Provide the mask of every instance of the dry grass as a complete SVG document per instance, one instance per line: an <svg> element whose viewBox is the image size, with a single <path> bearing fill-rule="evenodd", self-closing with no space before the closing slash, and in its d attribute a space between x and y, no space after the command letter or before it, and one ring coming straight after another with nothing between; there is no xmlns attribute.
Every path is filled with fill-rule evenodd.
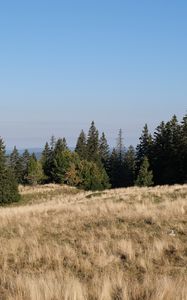
<svg viewBox="0 0 187 300"><path fill-rule="evenodd" d="M0 300L84 300L88 299L115 300L187 300L187 185L181 186L146 188L132 188L106 191L102 193L86 193L65 187L50 185L45 187L29 188L20 188L24 200L17 206L0 208Z"/></svg>

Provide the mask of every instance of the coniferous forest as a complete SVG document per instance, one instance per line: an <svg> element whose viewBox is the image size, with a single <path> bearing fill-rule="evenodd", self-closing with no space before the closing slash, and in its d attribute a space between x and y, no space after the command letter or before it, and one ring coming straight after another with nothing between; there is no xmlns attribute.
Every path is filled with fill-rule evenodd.
<svg viewBox="0 0 187 300"><path fill-rule="evenodd" d="M119 131L115 148L111 150L104 132L100 135L93 121L87 134L82 130L78 138L74 152L69 149L65 138L56 139L53 135L50 141L46 143L40 159L36 158L35 154L30 154L26 149L21 156L15 146L13 152L7 157L4 142L0 138L0 203L7 203L19 200L18 184L27 185L31 185L51 183L65 184L87 190L101 190L109 188L129 187L135 185L142 186L181 184L187 182L187 115L184 116L180 123L175 115L167 122L161 122L152 134L151 134L146 123L143 129L136 149L132 146L126 148L123 143L124 138L121 128Z"/></svg>

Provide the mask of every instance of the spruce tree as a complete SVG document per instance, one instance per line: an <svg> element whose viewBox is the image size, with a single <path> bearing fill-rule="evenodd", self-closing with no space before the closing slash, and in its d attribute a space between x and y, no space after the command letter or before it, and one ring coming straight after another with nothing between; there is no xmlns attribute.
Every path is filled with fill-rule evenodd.
<svg viewBox="0 0 187 300"><path fill-rule="evenodd" d="M99 134L97 129L96 129L94 121L92 121L88 134L87 143L87 159L90 161L95 161L93 162L98 163L100 162L99 153Z"/></svg>
<svg viewBox="0 0 187 300"><path fill-rule="evenodd" d="M5 167L6 157L6 152L4 142L2 138L0 136L0 169Z"/></svg>
<svg viewBox="0 0 187 300"><path fill-rule="evenodd" d="M28 166L30 158L30 154L28 150L26 149L23 153L21 158L22 166L22 177L21 175L22 179L21 180L23 184L26 184L27 182L26 178L28 174Z"/></svg>
<svg viewBox="0 0 187 300"><path fill-rule="evenodd" d="M124 152L125 147L124 149L123 138L122 129L120 129L118 134L117 143L117 148L116 148L118 156L119 165L122 166L123 164L124 156L125 150Z"/></svg>
<svg viewBox="0 0 187 300"><path fill-rule="evenodd" d="M101 162L103 165L107 173L108 175L109 173L109 167L110 153L109 144L108 146L107 140L105 136L104 132L103 132L99 141L99 154L101 161Z"/></svg>
<svg viewBox="0 0 187 300"><path fill-rule="evenodd" d="M82 130L77 140L76 147L75 146L75 151L79 156L82 159L86 159L87 157L87 145L86 147L87 143L86 136L83 130Z"/></svg>
<svg viewBox="0 0 187 300"><path fill-rule="evenodd" d="M118 134L117 143L116 151L117 155L116 167L117 171L117 175L115 180L116 182L116 186L114 187L124 187L125 185L125 173L124 162L125 148L123 142L123 140L122 129L120 129Z"/></svg>
<svg viewBox="0 0 187 300"><path fill-rule="evenodd" d="M20 198L18 190L18 184L14 174L13 173L10 168L10 167L7 166L6 161L5 146L3 141L0 137L0 204L7 204L9 203L18 201Z"/></svg>
<svg viewBox="0 0 187 300"><path fill-rule="evenodd" d="M145 187L147 186L148 187L153 185L153 174L151 170L149 169L150 167L149 161L147 157L145 156L144 158L141 166L139 172L136 182L136 185L141 187L145 186Z"/></svg>
<svg viewBox="0 0 187 300"><path fill-rule="evenodd" d="M16 147L15 146L10 156L9 161L10 167L14 173L16 178L17 178L18 183L22 183L22 160Z"/></svg>
<svg viewBox="0 0 187 300"><path fill-rule="evenodd" d="M116 149L114 148L111 154L109 164L109 176L110 182L112 186L112 188L116 188L118 185L118 157Z"/></svg>
<svg viewBox="0 0 187 300"><path fill-rule="evenodd" d="M56 140L54 135L52 135L50 141L50 147L51 151L53 151L55 147L56 143Z"/></svg>
<svg viewBox="0 0 187 300"><path fill-rule="evenodd" d="M187 183L187 113L183 118L181 125L181 134L180 151L180 161L181 179L181 183Z"/></svg>
<svg viewBox="0 0 187 300"><path fill-rule="evenodd" d="M136 165L136 154L135 150L133 146L129 146L129 147L125 154L124 162L125 176L125 181L124 179L125 185L126 187L135 185L134 184L135 179Z"/></svg>
<svg viewBox="0 0 187 300"><path fill-rule="evenodd" d="M43 168L44 176L45 174L45 179L44 179L46 183L50 182L51 176L51 166L52 156L52 152L50 147L47 141L44 148L44 149L42 153L41 159L41 163Z"/></svg>
<svg viewBox="0 0 187 300"><path fill-rule="evenodd" d="M54 154L57 153L62 152L66 150L68 150L66 139L64 137L63 139L59 138L56 142L54 148Z"/></svg>
<svg viewBox="0 0 187 300"><path fill-rule="evenodd" d="M162 122L156 129L154 134L153 147L153 155L151 161L151 166L153 170L154 176L154 180L155 184L169 184L180 183L181 181L182 172L180 163L181 161L180 147L181 141L181 129L178 123L176 116L173 116L171 120L166 123Z"/></svg>
<svg viewBox="0 0 187 300"><path fill-rule="evenodd" d="M136 156L137 172L139 172L140 167L143 161L145 156L147 156L149 160L151 156L152 144L152 137L150 133L149 132L147 124L145 124L145 125L142 132L141 137L139 139L140 141L138 145L137 144L136 152Z"/></svg>
<svg viewBox="0 0 187 300"><path fill-rule="evenodd" d="M44 150L42 151L41 160L43 167L44 167L46 163L49 159L51 151L49 145L49 144L47 141L44 147Z"/></svg>
<svg viewBox="0 0 187 300"><path fill-rule="evenodd" d="M72 155L70 151L69 150L65 150L63 151L55 151L52 164L51 174L52 178L52 182L61 184L62 183L66 183L66 173L71 163L72 157Z"/></svg>

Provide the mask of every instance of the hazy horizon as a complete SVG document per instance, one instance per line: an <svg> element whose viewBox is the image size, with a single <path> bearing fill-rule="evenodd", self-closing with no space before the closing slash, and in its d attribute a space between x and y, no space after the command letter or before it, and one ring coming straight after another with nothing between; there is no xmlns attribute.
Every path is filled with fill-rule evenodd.
<svg viewBox="0 0 187 300"><path fill-rule="evenodd" d="M88 1L52 1L45 0L28 2L21 0L16 1L12 0L0 3L0 112L0 134L4 139L8 150L15 145L20 149L42 147L52 134L58 137L66 137L69 146L73 147L82 128L87 132L93 119L100 132L104 131L110 145L114 147L119 128L123 129L124 141L125 145L136 145L144 124L148 123L151 133L162 120L168 121L175 113L180 120L186 114L187 76L187 21L186 17L187 9L187 1L164 1L159 0L155 2L145 1Z"/></svg>

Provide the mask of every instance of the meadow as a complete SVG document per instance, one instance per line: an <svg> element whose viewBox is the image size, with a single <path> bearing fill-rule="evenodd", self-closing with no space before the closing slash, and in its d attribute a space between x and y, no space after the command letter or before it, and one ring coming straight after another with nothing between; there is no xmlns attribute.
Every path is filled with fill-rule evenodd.
<svg viewBox="0 0 187 300"><path fill-rule="evenodd" d="M65 186L51 185L28 187L20 187L22 199L19 203L6 207L0 207L0 300L6 300L129 300L187 300L187 185L180 185L145 188L132 188L108 190L101 192L86 192Z"/></svg>

